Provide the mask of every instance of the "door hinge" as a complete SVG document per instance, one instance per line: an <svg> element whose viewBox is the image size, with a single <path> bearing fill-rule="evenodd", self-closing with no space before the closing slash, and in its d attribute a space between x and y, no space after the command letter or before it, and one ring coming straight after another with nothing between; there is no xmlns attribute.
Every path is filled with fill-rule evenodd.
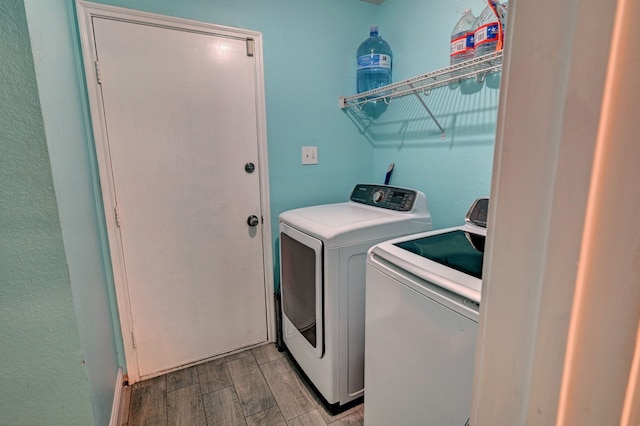
<svg viewBox="0 0 640 426"><path fill-rule="evenodd" d="M247 56L249 57L253 57L255 52L255 41L253 38L249 38L246 40Z"/></svg>
<svg viewBox="0 0 640 426"><path fill-rule="evenodd" d="M120 213L119 206L116 205L114 209L115 218L116 226L119 227L121 226L121 218Z"/></svg>
<svg viewBox="0 0 640 426"><path fill-rule="evenodd" d="M137 348L136 337L135 339L135 334L134 330L131 330L131 335L133 348Z"/></svg>
<svg viewBox="0 0 640 426"><path fill-rule="evenodd" d="M95 61L95 67L97 83L100 84L102 84L102 80L100 64L99 61Z"/></svg>

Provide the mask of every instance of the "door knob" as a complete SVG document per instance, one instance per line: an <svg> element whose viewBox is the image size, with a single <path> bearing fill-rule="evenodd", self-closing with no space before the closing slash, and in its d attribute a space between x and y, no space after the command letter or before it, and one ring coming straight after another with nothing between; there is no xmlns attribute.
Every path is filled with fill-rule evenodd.
<svg viewBox="0 0 640 426"><path fill-rule="evenodd" d="M247 220L247 224L252 227L254 227L258 225L260 221L258 217L254 215L250 215Z"/></svg>

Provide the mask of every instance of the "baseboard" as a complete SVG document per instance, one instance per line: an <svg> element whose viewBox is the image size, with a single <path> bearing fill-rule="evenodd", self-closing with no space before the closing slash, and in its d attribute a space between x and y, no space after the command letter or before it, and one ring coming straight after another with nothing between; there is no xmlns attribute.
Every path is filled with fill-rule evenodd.
<svg viewBox="0 0 640 426"><path fill-rule="evenodd" d="M120 426L121 418L121 410L124 386L123 385L123 369L119 368L116 380L114 394L111 416L109 426Z"/></svg>

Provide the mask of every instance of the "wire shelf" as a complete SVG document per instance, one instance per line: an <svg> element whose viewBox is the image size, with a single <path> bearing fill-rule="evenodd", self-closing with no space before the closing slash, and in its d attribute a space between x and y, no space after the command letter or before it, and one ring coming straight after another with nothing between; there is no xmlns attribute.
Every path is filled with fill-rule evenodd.
<svg viewBox="0 0 640 426"><path fill-rule="evenodd" d="M500 71L502 67L502 51L498 51L444 68L401 81L376 89L346 97L340 96L339 105L341 109L350 108L360 112L365 104L375 101L382 101L388 105L395 98L411 95L428 95L433 89L456 83L469 78L475 78L482 82L487 73ZM445 131L427 105L422 96L416 97L441 131L443 138Z"/></svg>

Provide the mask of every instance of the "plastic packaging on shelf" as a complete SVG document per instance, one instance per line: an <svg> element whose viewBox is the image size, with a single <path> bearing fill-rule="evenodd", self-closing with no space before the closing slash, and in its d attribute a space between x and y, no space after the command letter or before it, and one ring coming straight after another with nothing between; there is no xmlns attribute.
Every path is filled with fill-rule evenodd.
<svg viewBox="0 0 640 426"><path fill-rule="evenodd" d="M501 30L500 35L502 43L502 47L504 48L504 42L507 30L506 23L508 10L508 6L507 2L501 4L499 3L496 4L496 10L498 14L499 21L501 25ZM493 71L488 74L485 78L486 86L493 89L497 89L500 87L501 75L501 71Z"/></svg>
<svg viewBox="0 0 640 426"><path fill-rule="evenodd" d="M474 36L475 54L475 58L502 49L502 35L501 24L496 9L503 6L496 0L487 0L489 4L484 9L478 18L476 24L476 28Z"/></svg>
<svg viewBox="0 0 640 426"><path fill-rule="evenodd" d="M473 75L460 81L459 86L460 91L463 95L467 95L471 94L476 93L481 90L484 82L484 80ZM471 30L469 30L473 32L473 50L471 50L472 55L464 59L466 60L473 59L476 55L475 37L475 33L477 26L478 20L481 18L476 18L471 25ZM471 71L469 68L465 71ZM451 89L452 85L449 86Z"/></svg>
<svg viewBox="0 0 640 426"><path fill-rule="evenodd" d="M369 38L362 42L357 50L357 93L360 93L379 88L392 83L392 62L393 56L392 51L388 43L379 36L378 30L378 26L371 26ZM386 110L387 105L383 99L366 102L363 106L363 111L373 118L378 118Z"/></svg>
<svg viewBox="0 0 640 426"><path fill-rule="evenodd" d="M453 65L460 62L474 58L474 42L475 24L476 18L470 9L465 9L462 16L456 24L452 32L450 48L450 64Z"/></svg>
<svg viewBox="0 0 640 426"><path fill-rule="evenodd" d="M472 13L470 9L464 9L463 14L454 27L451 35L450 52L450 65L454 65L461 62L474 58L474 35L476 18ZM448 85L450 89L455 90L459 88L460 84L457 80Z"/></svg>

